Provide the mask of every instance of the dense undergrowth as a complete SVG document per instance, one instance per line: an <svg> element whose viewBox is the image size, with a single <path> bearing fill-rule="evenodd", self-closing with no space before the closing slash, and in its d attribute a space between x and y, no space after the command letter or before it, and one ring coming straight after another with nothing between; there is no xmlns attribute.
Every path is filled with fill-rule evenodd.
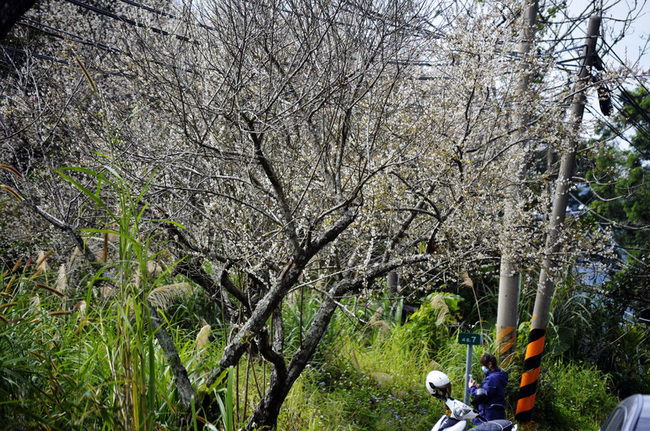
<svg viewBox="0 0 650 431"><path fill-rule="evenodd" d="M218 358L227 329L219 323L218 311L206 306L203 295L196 287L167 300L166 309L170 331L198 396L193 415L182 415L171 371L154 337L148 332L148 313L129 281L123 290L106 297L96 294L89 277L80 277L87 287L61 285L60 275L46 269L47 258L1 268L0 293L0 429L237 429L253 408L271 373L252 349L242 363L209 389L202 383ZM442 369L453 381L453 396L462 399L466 346L457 344L453 329L459 318L457 295L434 294L408 319L403 318L399 301L375 300L372 307L350 304L347 313L338 313L312 363L294 387L282 411L278 428L285 430L429 430L444 411L443 404L429 396L422 382L430 369ZM595 430L618 401L612 393L612 378L590 365L556 356L546 359L540 380L534 421L530 430ZM296 328L287 339L287 350L296 349L301 341L300 327L306 328L319 299L317 295L305 294L299 304L288 303L285 309L285 323ZM508 415L513 418L520 372L516 360L510 367L511 378L508 390ZM474 352L493 351L488 327L484 328L486 344ZM206 413L219 412L222 419L207 425ZM476 359L474 375L480 375Z"/></svg>
<svg viewBox="0 0 650 431"><path fill-rule="evenodd" d="M433 369L440 369L449 375L453 384L453 397L463 399L466 346L458 344L445 325L429 326L439 336L437 349L431 351L429 345L412 336L426 330L416 326L419 320L430 320L417 314L404 325L394 324L387 331L385 327L373 329L363 337L349 333L330 353L330 361L313 368L305 376L289 401L281 422L281 429L400 430L430 429L446 409L443 403L431 397L423 385L426 374ZM565 363L560 357L546 365L540 379L534 421L525 429L536 430L597 430L619 400L611 392L613 386L609 376L586 364L575 362ZM520 369L514 364L508 368L511 376L507 392L508 415L511 420L514 416L518 394ZM475 355L473 375L481 374ZM475 353L492 350L489 342ZM435 308L424 307L425 312L435 314Z"/></svg>

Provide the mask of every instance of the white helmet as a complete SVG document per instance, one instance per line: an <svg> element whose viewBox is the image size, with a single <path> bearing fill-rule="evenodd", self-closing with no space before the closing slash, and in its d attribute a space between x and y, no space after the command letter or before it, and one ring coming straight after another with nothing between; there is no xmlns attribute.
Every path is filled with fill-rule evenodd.
<svg viewBox="0 0 650 431"><path fill-rule="evenodd" d="M429 373L426 378L426 385L427 389L435 398L445 399L451 396L451 384L450 380L447 375L440 371L434 370Z"/></svg>

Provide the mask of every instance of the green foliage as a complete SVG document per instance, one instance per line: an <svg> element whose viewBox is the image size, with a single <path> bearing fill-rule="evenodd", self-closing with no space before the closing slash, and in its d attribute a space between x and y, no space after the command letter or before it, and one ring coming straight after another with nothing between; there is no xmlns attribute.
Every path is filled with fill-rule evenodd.
<svg viewBox="0 0 650 431"><path fill-rule="evenodd" d="M637 322L626 314L626 307L630 304L618 302L606 296L595 296L586 291L584 286L578 284L568 287L560 287L555 295L551 321L547 331L544 357L550 360L580 361L597 366L600 371L609 374L615 383L611 388L613 393L623 397L635 392L644 392L650 382L648 374L650 369L647 328ZM634 372L630 372L630 364L636 364Z"/></svg>
<svg viewBox="0 0 650 431"><path fill-rule="evenodd" d="M286 302L283 308L283 318L286 327L285 334L285 351L289 354L295 353L301 345L303 340L304 335L313 322L320 300L320 295L314 293L310 290L301 289ZM320 360L318 356L313 360L317 362Z"/></svg>
<svg viewBox="0 0 650 431"><path fill-rule="evenodd" d="M533 421L545 424L549 429L562 430L596 430L617 404L617 399L611 395L612 382L610 377L593 366L575 363L568 363L558 360L545 365L540 374Z"/></svg>
<svg viewBox="0 0 650 431"><path fill-rule="evenodd" d="M591 164L586 174L590 189L588 205L594 215L589 220L594 223L612 228L617 246L621 248L621 262L613 262L610 280L606 285L608 295L618 303L626 303L628 307L639 313L650 308L645 293L649 287L647 279L650 244L650 211L650 168L647 162L650 158L650 96L644 87L632 92L623 91L619 97L624 103L623 107L611 123L604 125L598 130L606 144L600 145L590 160ZM616 142L606 140L629 135L625 149L618 148Z"/></svg>
<svg viewBox="0 0 650 431"><path fill-rule="evenodd" d="M182 429L181 409L168 364L155 339L147 298L150 292L170 278L167 272L151 273L149 264L163 248L146 224L152 221L148 216L146 205L140 203L146 188L134 196L114 168L99 173L86 169L69 169L62 174L93 200L106 216L106 228L85 230L86 234L104 237L104 247L115 246L109 262L93 262L94 273L81 277L86 285L67 287L65 274L52 273L45 269L46 257L30 267L30 260L20 272L18 264L11 269L3 270L1 279L0 326L0 428L22 427L56 429L154 429L154 425ZM175 333L180 356L189 369L190 378L199 382L206 371L196 359L203 353L195 350L191 331ZM232 392L225 391L221 396L227 401L223 408L232 410ZM117 238L110 243L105 239L110 236ZM233 430L232 421L226 423ZM95 187L87 187L94 181Z"/></svg>
<svg viewBox="0 0 650 431"><path fill-rule="evenodd" d="M105 222L114 227L86 230L89 235L117 234L116 258L94 273L79 278L87 283L69 290L78 296L62 293L49 286L57 275L28 266L3 270L0 334L0 427L9 428L17 424L55 429L95 429L104 426L114 429L182 429L188 425L178 414L180 406L170 369L154 338L145 298L153 291L173 281L167 272L151 277L147 265L165 246L149 233L146 206L138 204L142 194L132 195L115 170L98 174L88 170L70 171L96 179L94 195L109 213ZM368 430L430 428L444 411L444 405L430 397L422 382L430 369L441 369L452 379L455 397L462 398L466 347L458 344L449 327L475 324L461 319L462 297L449 293L434 293L425 298L417 311L402 325L402 301L386 296L364 303L355 298L341 301L348 311L336 314L311 366L293 390L280 419L281 429L349 429ZM547 337L546 360L554 364L545 367L538 391L537 425L542 429L594 429L617 400L610 394L617 389L610 376L599 370L608 366L614 372L628 370L623 362L607 365L604 360L640 358L633 348L646 342L647 334L636 325L606 324L611 309L606 302L598 303L572 288L558 289ZM204 306L199 289L179 289L161 299L178 349L198 396L190 426L215 428L203 418L217 418L224 429L235 429L265 385L267 371L252 354L245 369L228 369L211 389L203 386L220 353L220 343L213 343L199 353L195 347L195 337L203 317L212 316L210 324L218 325L218 310ZM287 331L286 352L296 352L319 306L321 293L308 290L298 291L284 302L283 317ZM521 370L517 364L510 368L511 376L507 394L509 416L513 416ZM590 350L604 339L620 340L605 355ZM636 387L642 387L648 369L646 361L640 365ZM107 298L99 294L99 288L108 284L112 289ZM119 211L110 210L104 199L119 203ZM487 333L483 350L495 351ZM249 369L258 391L249 391ZM598 368L579 361L580 357L593 359ZM528 328L521 325L520 351ZM86 313L71 305L85 302ZM613 374L617 381L630 382L620 374ZM227 334L225 326L212 332ZM573 287L576 279L566 279ZM110 186L104 191L99 184Z"/></svg>
<svg viewBox="0 0 650 431"><path fill-rule="evenodd" d="M417 318L402 326L391 322L391 330L382 336L372 337L358 337L359 332L350 326L346 331L338 332L339 341L326 350L326 361L309 369L292 391L280 420L280 428L308 430L326 429L339 430L429 429L444 412L444 405L430 397L423 384L426 374L433 369L443 370L451 378L454 398L463 397L466 346L458 344L453 336L440 337L437 351L422 343L411 343L404 335L409 325L421 323ZM563 341L553 336L547 344L554 353L547 357L539 383L534 420L530 430L582 429L595 431L619 400L612 394L614 385L611 377L594 366L577 361L565 362L562 358ZM507 415L513 418L519 391L521 364L517 362L509 367L510 381L507 390ZM520 333L520 350L524 349L528 328L523 323ZM495 350L486 336L487 344L481 348L487 351ZM476 359L474 372L478 375L478 363Z"/></svg>
<svg viewBox="0 0 650 431"><path fill-rule="evenodd" d="M234 431L235 427L234 406L234 394L235 390L234 383L234 376L235 372L233 367L229 367L228 369L224 370L211 387L209 389L202 381L198 391L198 397L201 404L200 413L206 413L211 414L214 409L218 410L224 431ZM193 411L193 416L195 419L197 413ZM194 426L196 430L197 425L195 420Z"/></svg>
<svg viewBox="0 0 650 431"><path fill-rule="evenodd" d="M8 429L17 424L34 428L47 426L51 429L125 429L127 420L138 413L142 424L165 429L186 429L176 413L180 408L170 371L161 352L146 330L138 332L138 320L146 316L130 302L102 301L87 290L82 297L66 299L38 284L54 278L52 274L40 273L32 265L26 268L4 269L1 276L0 369L0 428ZM327 429L338 430L429 429L444 412L444 405L430 397L422 382L430 369L440 369L449 375L453 384L453 397L462 398L464 365L466 346L460 345L445 326L460 317L455 311L461 299L452 295L431 296L414 316L403 325L396 311L381 314L389 330L373 325L362 327L344 312L337 315L316 362L312 363L293 390L280 417L280 429L308 430ZM549 335L548 351L540 379L533 429L595 429L618 400L613 396L617 382L593 365L561 359L567 355L562 339ZM199 396L191 428L205 426L202 419L210 408L219 413L221 428L232 429L239 426L233 413L242 408L244 369L226 371L208 393L199 390L219 356L221 345L212 342L200 355L193 347L196 331L182 325L173 333L182 359ZM512 367L508 395L508 415L514 415L520 370L517 365ZM633 349L645 334L637 328L620 328L627 333L618 346L622 349ZM553 319L558 324L579 324L578 315L571 321L570 302L557 309ZM305 295L302 310L304 325L318 306L318 295ZM137 413L135 403L127 408L126 398L138 384L147 387ZM348 311L369 317L376 309L350 303ZM71 305L81 300L88 302L85 316ZM391 310L391 302L386 297L378 302L382 309ZM297 302L287 307L286 316L297 313ZM519 342L523 347L527 328L523 323ZM287 318L284 323L293 328L297 321ZM125 356L127 350L132 359L128 370ZM250 357L251 369L258 366L256 360ZM123 336L127 333L133 338L128 344ZM484 349L492 350L488 336ZM40 300L38 308L33 301L37 294ZM429 337L426 343L413 337ZM258 368L257 379L265 374ZM70 312L57 316L56 311Z"/></svg>
<svg viewBox="0 0 650 431"><path fill-rule="evenodd" d="M434 292L425 298L419 308L409 319L408 324L398 329L399 337L402 337L404 342L412 348L419 346L424 347L427 351L434 352L438 350L448 342L450 332L447 326L458 323L459 316L459 303L464 299L456 294Z"/></svg>
<svg viewBox="0 0 650 431"><path fill-rule="evenodd" d="M596 145L597 150L591 158L586 177L589 181L590 191L587 195L592 216L586 221L612 229L618 253L603 263L607 264L607 278L596 295L591 295L585 303L588 310L588 321L582 322L576 331L581 334L580 341L570 352L571 357L584 359L595 364L603 371L611 374L616 382L616 390L621 396L642 391L649 385L648 338L647 326L637 318L650 310L650 304L647 299L650 240L650 215L647 209L650 204L650 170L647 162L650 158L650 95L643 87L633 91L623 90L619 97L624 106L609 124L602 124L598 131L604 144ZM630 364L635 364L637 371L629 372ZM621 139L628 140L625 146L618 146Z"/></svg>
<svg viewBox="0 0 650 431"><path fill-rule="evenodd" d="M422 379L432 365L426 352L414 350L403 344L404 338L394 336L394 331L382 337L367 338L354 336L355 332L339 333L341 338L334 349L328 349L328 360L319 367L311 367L301 378L287 404L289 408L280 419L282 429L319 429L390 430L425 429L431 426L444 411L444 407L430 397L423 384Z"/></svg>
<svg viewBox="0 0 650 431"><path fill-rule="evenodd" d="M111 402L116 393L111 390L121 384L112 378L110 370L101 364L109 364L111 345L105 345L102 340L95 337L97 328L93 313L83 318L81 312L67 309L65 300L56 290L39 283L41 274L26 269L20 273L6 271L3 276L2 321L0 328L0 367L4 376L0 390L0 427L7 430L19 425L32 428L49 427L53 429L93 429L99 422L119 429L123 425L118 415L117 403Z"/></svg>
<svg viewBox="0 0 650 431"><path fill-rule="evenodd" d="M594 168L588 172L587 178L592 182L591 188L601 198L593 201L590 206L593 211L601 217L615 223L615 236L617 241L621 246L628 247L634 255L639 248L648 249L650 244L650 232L642 227L650 224L650 216L647 209L650 204L650 172L648 168L643 162L643 156L634 150L621 150L609 147L602 147L597 154L594 163Z"/></svg>
<svg viewBox="0 0 650 431"><path fill-rule="evenodd" d="M398 386L390 381L390 374L386 373L383 378L358 371L353 368L330 367L327 371L306 376L307 382L318 389L309 396L309 404L319 407L319 412L309 429L336 429L375 430L398 430L425 429L431 425L443 411L428 395L425 388L421 385L410 387Z"/></svg>

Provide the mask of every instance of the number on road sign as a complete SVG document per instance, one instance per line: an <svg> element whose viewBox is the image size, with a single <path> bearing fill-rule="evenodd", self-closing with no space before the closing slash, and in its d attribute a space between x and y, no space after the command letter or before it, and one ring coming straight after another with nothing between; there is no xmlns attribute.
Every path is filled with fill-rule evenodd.
<svg viewBox="0 0 650 431"><path fill-rule="evenodd" d="M460 333L458 339L459 344L474 345L480 345L482 341L482 339L481 334L469 333Z"/></svg>

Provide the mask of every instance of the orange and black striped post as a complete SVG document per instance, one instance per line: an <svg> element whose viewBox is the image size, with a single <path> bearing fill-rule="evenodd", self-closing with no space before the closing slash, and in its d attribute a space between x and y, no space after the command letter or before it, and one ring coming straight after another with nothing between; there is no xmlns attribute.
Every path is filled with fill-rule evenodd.
<svg viewBox="0 0 650 431"><path fill-rule="evenodd" d="M526 351L524 365L524 372L521 380L520 391L515 418L519 422L526 423L532 421L532 412L534 405L543 349L545 340L546 328L539 328L537 329L532 329L529 334L529 340Z"/></svg>

